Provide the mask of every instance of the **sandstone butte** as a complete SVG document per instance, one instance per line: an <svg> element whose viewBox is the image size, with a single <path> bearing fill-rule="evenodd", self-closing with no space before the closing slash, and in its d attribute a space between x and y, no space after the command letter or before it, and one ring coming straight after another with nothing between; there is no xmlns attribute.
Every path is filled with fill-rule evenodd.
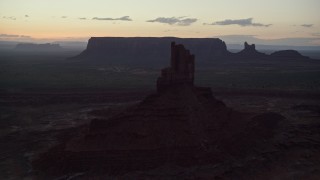
<svg viewBox="0 0 320 180"><path fill-rule="evenodd" d="M195 57L182 45L171 42L171 60L170 67L162 69L161 75L157 80L157 93L148 96L139 103L109 118L93 119L86 131L75 137L71 140L63 143L45 153L38 159L34 163L35 168L48 173L57 174L76 172L124 173L136 170L143 170L155 168L165 164L172 164L180 166L193 166L201 164L215 164L231 160L254 156L260 153L262 149L270 149L274 147L271 142L275 141L275 132L282 131L281 122L285 120L284 116L274 113L254 114L242 113L229 108L221 101L214 97L210 88L206 87L198 87L194 85Z"/></svg>

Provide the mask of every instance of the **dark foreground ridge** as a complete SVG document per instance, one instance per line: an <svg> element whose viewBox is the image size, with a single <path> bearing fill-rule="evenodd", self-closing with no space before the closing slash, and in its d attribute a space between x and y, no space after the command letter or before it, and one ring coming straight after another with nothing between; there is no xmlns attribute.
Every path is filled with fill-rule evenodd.
<svg viewBox="0 0 320 180"><path fill-rule="evenodd" d="M249 163L246 168L240 170L244 177L254 173L253 167L267 166L268 159L263 158L266 152L270 156L279 156L279 146L285 146L286 136L282 135L286 132L284 125L287 120L281 115L274 113L254 114L242 113L229 108L225 104L214 97L210 88L194 86L193 80L194 74L194 56L181 45L171 43L171 66L162 70L161 75L158 80L158 92L147 97L141 102L110 118L93 119L85 132L43 154L40 158L33 163L35 168L47 174L60 175L69 173L86 172L87 176L104 175L120 175L139 170L144 171L168 165L168 164L181 167L194 167L204 165L220 165L217 171L211 172L209 177L213 178L226 177L233 178L237 176L237 171L230 173L230 162L234 166L238 163Z"/></svg>

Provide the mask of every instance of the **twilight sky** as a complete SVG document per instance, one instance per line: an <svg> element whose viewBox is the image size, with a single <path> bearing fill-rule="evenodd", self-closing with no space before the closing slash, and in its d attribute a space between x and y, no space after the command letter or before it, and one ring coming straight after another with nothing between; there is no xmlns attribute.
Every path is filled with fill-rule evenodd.
<svg viewBox="0 0 320 180"><path fill-rule="evenodd" d="M320 0L163 0L159 1L151 0L33 0L0 0L0 40L11 40L28 41L44 39L47 40L85 40L92 36L165 36L188 37L238 37L248 37L268 40L273 39L294 39L296 44L287 44L290 45L320 45Z"/></svg>

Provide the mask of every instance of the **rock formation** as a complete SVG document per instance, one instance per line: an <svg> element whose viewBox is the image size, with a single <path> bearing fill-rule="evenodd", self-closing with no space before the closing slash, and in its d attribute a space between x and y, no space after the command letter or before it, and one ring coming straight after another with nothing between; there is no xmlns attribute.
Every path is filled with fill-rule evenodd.
<svg viewBox="0 0 320 180"><path fill-rule="evenodd" d="M214 164L238 157L242 157L254 152L252 145L257 149L261 144L265 147L268 140L273 137L273 133L277 128L278 123L284 118L280 115L270 114L255 116L251 114L241 113L229 108L221 101L214 98L210 88L194 86L194 56L181 45L171 43L171 66L163 70L158 80L158 92L145 98L142 102L110 118L95 119L91 121L88 132L58 147L54 148L34 163L36 168L55 173L86 172L120 173L135 170L143 170L157 167L164 164L173 164L181 166L190 166L209 163ZM272 117L272 121L267 120ZM262 132L255 134L252 132Z"/></svg>
<svg viewBox="0 0 320 180"><path fill-rule="evenodd" d="M249 45L246 41L244 44L244 49L238 53L236 53L236 56L242 58L257 58L266 57L266 54L259 52L256 50L255 44Z"/></svg>
<svg viewBox="0 0 320 180"><path fill-rule="evenodd" d="M93 154L97 158L108 164L108 169L118 168L126 164L130 167L126 170L143 169L159 166L164 163L175 163L183 165L200 161L207 161L208 157L204 157L207 152L221 134L232 134L238 131L228 132L222 130L217 132L216 129L226 126L233 128L241 126L242 121L231 123L232 119L242 119L244 115L226 107L223 102L215 99L212 95L210 88L200 87L194 87L194 66L195 56L190 54L190 51L185 49L182 44L175 45L174 41L171 45L171 66L162 70L157 82L158 92L145 98L141 103L109 119L96 119L91 122L90 127L90 131L82 140L72 142L67 145L65 150L72 159L79 159L83 156L89 156L82 152ZM97 159L90 159L87 163L91 164L96 164ZM73 166L77 166L75 162L71 162Z"/></svg>
<svg viewBox="0 0 320 180"><path fill-rule="evenodd" d="M158 92L165 90L166 88L170 88L172 86L183 84L188 84L193 86L194 80L195 60L195 56L190 54L190 51L185 49L183 45L176 45L174 41L171 44L171 67L166 68L161 70L161 76L158 78L157 83L157 88Z"/></svg>
<svg viewBox="0 0 320 180"><path fill-rule="evenodd" d="M276 58L291 59L308 59L309 57L301 55L298 51L292 50L283 50L281 51L277 51L271 54L270 56Z"/></svg>
<svg viewBox="0 0 320 180"><path fill-rule="evenodd" d="M134 37L130 38L112 37L93 37L89 39L87 47L82 53L74 58L75 59L85 60L89 62L102 62L108 64L122 64L140 66L162 67L166 65L167 61L170 57L170 47L167 45L174 41L180 44L184 44L186 48L190 49L193 53L197 55L198 62L203 62L211 61L220 57L226 57L229 53L225 44L222 40L214 38L182 38L166 37L162 38L150 37Z"/></svg>
<svg viewBox="0 0 320 180"><path fill-rule="evenodd" d="M262 58L266 59L270 58L271 60L274 56L267 55L256 50L255 44L249 45L246 41L244 44L244 49L237 53L232 53L228 51L225 42L216 38L186 38L164 37L163 38L149 37L93 37L88 40L87 48L80 54L70 59L85 61L88 63L92 63L113 65L136 66L158 68L165 66L170 56L170 49L167 45L172 42L176 42L183 45L192 52L197 55L197 66L200 67L214 66L214 63L219 63L224 61L241 59L242 60L248 59L253 60L258 60ZM283 58L288 59L288 57L280 56L276 56L280 59Z"/></svg>

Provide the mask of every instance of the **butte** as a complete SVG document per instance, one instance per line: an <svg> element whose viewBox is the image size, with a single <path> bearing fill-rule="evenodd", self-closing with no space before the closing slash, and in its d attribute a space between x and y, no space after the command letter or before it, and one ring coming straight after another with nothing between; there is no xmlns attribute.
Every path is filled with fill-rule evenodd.
<svg viewBox="0 0 320 180"><path fill-rule="evenodd" d="M195 69L195 57L182 45L177 45L173 42L171 46L171 66L161 70L161 75L157 80L157 92L147 97L139 103L110 118L92 120L87 131L81 136L77 137L49 151L33 164L44 171L59 173L80 172L86 171L109 173L151 169L166 164L172 164L180 166L191 166L201 164L213 164L225 161L229 159L241 158L253 153L253 149L266 146L268 140L273 137L273 132L283 117L274 113L266 113L261 115L241 113L229 108L225 104L214 97L210 88L206 87L198 87L194 85Z"/></svg>

